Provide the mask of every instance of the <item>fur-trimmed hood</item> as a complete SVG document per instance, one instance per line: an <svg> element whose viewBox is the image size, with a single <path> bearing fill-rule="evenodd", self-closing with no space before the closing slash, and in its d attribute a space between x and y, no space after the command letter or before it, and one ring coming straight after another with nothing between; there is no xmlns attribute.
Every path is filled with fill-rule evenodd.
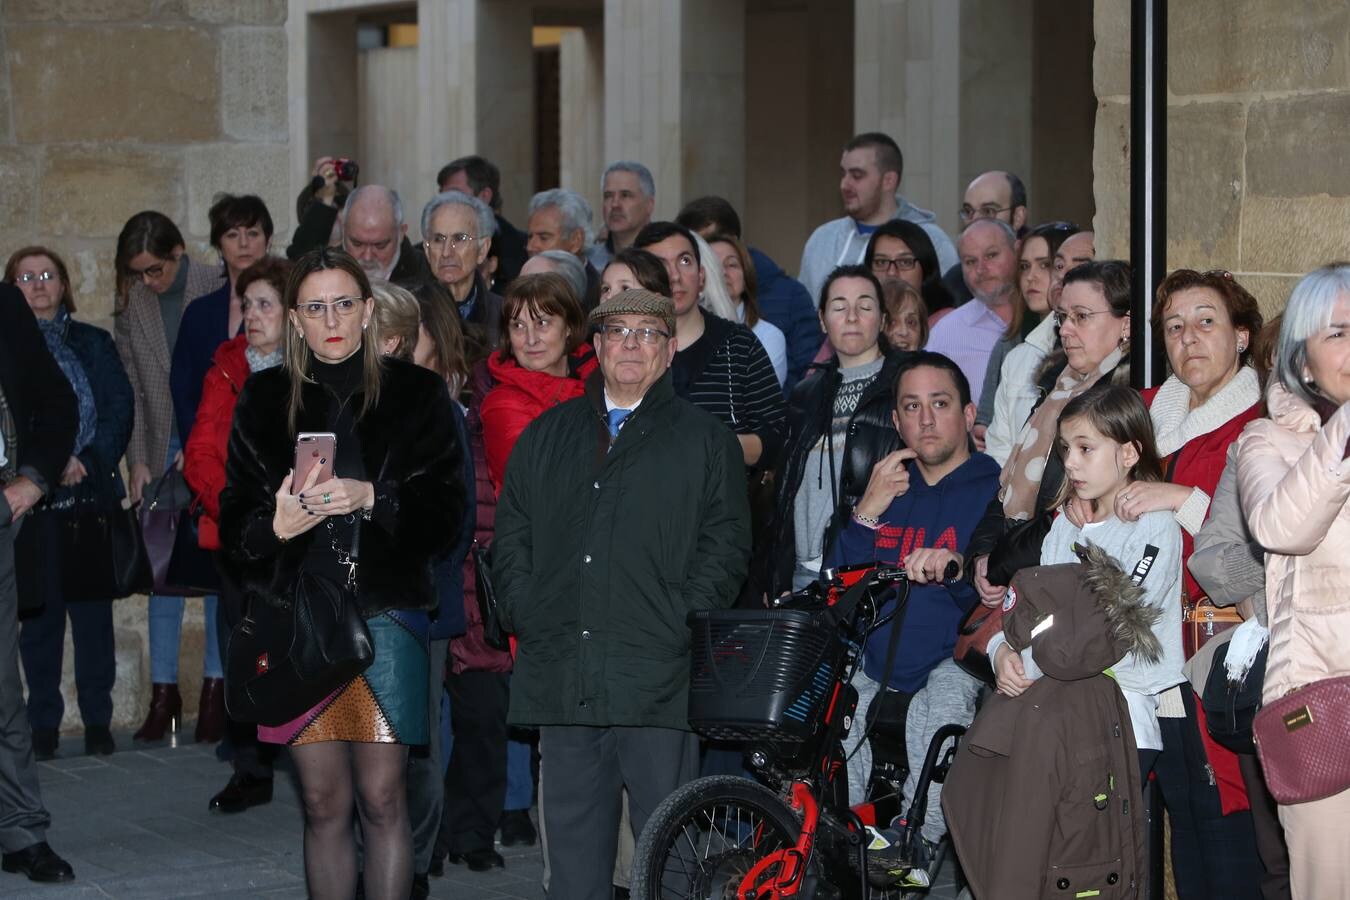
<svg viewBox="0 0 1350 900"><path fill-rule="evenodd" d="M1161 658L1162 648L1152 629L1160 611L1143 603L1144 592L1105 550L1089 544L1081 554L1081 563L1026 568L1014 576L1005 605L1004 631L1010 646L1019 651L1033 644L1035 660L1047 676L1065 681L1076 680L1099 674L1131 653L1150 663Z"/></svg>

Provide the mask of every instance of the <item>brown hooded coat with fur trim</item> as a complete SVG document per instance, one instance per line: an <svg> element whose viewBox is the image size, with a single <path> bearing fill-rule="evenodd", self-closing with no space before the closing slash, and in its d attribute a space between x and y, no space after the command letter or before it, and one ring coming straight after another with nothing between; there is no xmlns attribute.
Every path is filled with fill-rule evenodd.
<svg viewBox="0 0 1350 900"><path fill-rule="evenodd" d="M963 741L944 787L943 804L959 858L976 897L1002 900L1030 898L1133 898L1142 895L1146 861L1138 759L1127 704L1115 682L1103 672L1130 652L1156 657L1160 648L1149 626L1157 612L1141 605L1142 590L1099 548L1089 548L1085 563L1028 568L1015 575L1003 626L1009 643L1017 651L1030 645L1044 676L1018 698L995 695L987 701ZM1051 615L1052 623L1033 633Z"/></svg>

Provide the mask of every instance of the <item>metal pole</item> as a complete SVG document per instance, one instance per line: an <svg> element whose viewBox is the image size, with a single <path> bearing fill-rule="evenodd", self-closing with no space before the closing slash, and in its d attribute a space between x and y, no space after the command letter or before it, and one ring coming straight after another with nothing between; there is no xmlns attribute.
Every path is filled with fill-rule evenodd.
<svg viewBox="0 0 1350 900"><path fill-rule="evenodd" d="M1131 0L1130 247L1134 281L1134 308L1132 314L1131 367L1132 379L1138 388L1159 385L1165 376L1165 352L1155 341L1151 317L1152 301L1159 283L1166 274L1166 220L1167 0Z"/></svg>

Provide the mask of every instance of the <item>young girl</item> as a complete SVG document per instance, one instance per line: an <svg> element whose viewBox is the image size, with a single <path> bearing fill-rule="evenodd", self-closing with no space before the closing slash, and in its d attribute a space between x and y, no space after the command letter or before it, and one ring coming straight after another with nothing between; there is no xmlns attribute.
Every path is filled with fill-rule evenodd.
<svg viewBox="0 0 1350 900"><path fill-rule="evenodd" d="M1163 480L1149 412L1137 392L1122 386L1111 386L1081 394L1066 405L1058 423L1058 449L1064 461L1065 482L1057 505L1064 506L1042 545L1041 565L1078 562L1075 546L1095 545L1106 551L1144 590L1144 603L1163 611L1152 628L1163 650L1157 662L1147 662L1130 653L1110 669L1129 706L1143 778L1147 776L1162 746L1157 716L1157 695L1184 680L1180 596L1181 531L1170 511L1148 512L1132 523L1116 516L1117 503L1128 499L1131 484ZM1016 697L1033 683L1039 672L1029 650L1016 654L998 635L989 642L999 692Z"/></svg>

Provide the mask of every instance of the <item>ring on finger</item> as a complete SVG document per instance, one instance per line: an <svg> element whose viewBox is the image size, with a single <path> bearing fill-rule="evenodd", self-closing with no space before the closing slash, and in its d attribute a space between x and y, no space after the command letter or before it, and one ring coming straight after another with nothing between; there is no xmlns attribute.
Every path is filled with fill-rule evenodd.
<svg viewBox="0 0 1350 900"><path fill-rule="evenodd" d="M331 492L325 492L322 496L322 503L326 505L331 503Z"/></svg>

